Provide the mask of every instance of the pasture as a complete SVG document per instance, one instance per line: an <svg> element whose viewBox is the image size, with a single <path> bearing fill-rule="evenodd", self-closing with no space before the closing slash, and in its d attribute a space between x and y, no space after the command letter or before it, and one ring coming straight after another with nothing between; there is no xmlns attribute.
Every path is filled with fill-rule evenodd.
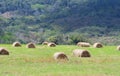
<svg viewBox="0 0 120 76"><path fill-rule="evenodd" d="M5 48L9 51L10 55L0 55L0 76L118 76L120 75L119 71L120 67L120 51L116 50L116 46L105 46L102 48L84 47L79 47L75 45L58 45L55 47L49 47L45 45L37 45L36 48L26 48L25 44L24 46L23 44L22 47L13 47L12 45L8 44L0 44L0 47L4 47ZM72 51L75 49L86 49L90 52L91 56L90 58L86 58L74 57L72 53ZM68 56L69 60L70 61L55 61L53 57L53 54L56 52L63 52Z"/></svg>

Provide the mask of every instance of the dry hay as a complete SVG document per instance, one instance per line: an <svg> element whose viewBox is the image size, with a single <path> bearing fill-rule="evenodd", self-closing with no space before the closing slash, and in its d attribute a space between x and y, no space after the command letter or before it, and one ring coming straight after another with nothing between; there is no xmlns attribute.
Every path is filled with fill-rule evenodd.
<svg viewBox="0 0 120 76"><path fill-rule="evenodd" d="M78 42L77 45L83 47L90 47L90 43L84 42Z"/></svg>
<svg viewBox="0 0 120 76"><path fill-rule="evenodd" d="M0 48L0 55L9 55L9 53L6 49L2 48Z"/></svg>
<svg viewBox="0 0 120 76"><path fill-rule="evenodd" d="M104 46L100 43L94 43L93 47L96 48L102 48Z"/></svg>
<svg viewBox="0 0 120 76"><path fill-rule="evenodd" d="M68 60L68 59L67 55L63 52L58 52L54 53L54 59L57 60Z"/></svg>
<svg viewBox="0 0 120 76"><path fill-rule="evenodd" d="M55 47L57 45L54 43L48 43L48 46L51 47Z"/></svg>
<svg viewBox="0 0 120 76"><path fill-rule="evenodd" d="M36 48L34 43L31 42L27 44L26 47L29 48Z"/></svg>
<svg viewBox="0 0 120 76"><path fill-rule="evenodd" d="M73 55L79 57L91 57L90 53L86 50L75 49L73 52Z"/></svg>
<svg viewBox="0 0 120 76"><path fill-rule="evenodd" d="M49 42L46 41L41 44L43 45L48 45Z"/></svg>
<svg viewBox="0 0 120 76"><path fill-rule="evenodd" d="M117 50L120 50L120 44L118 47L117 45Z"/></svg>
<svg viewBox="0 0 120 76"><path fill-rule="evenodd" d="M15 47L21 47L21 43L19 42L14 42L13 45Z"/></svg>

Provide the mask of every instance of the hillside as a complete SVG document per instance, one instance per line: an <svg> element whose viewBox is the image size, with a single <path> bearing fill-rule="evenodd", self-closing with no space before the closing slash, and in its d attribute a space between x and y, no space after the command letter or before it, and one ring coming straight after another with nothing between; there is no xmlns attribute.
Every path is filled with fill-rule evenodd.
<svg viewBox="0 0 120 76"><path fill-rule="evenodd" d="M110 36L117 38L115 39L116 41L120 32L120 13L119 15L120 8L120 1L118 0L71 0L18 0L11 1L7 0L1 0L0 3L0 29L0 33L1 37L0 43L10 43L13 41L18 40L24 43L32 41L33 42L40 43L45 40L52 41L56 42L61 44L61 42L68 40L65 44L71 43L75 43L79 41L86 41L86 39L81 37L97 38L98 37L112 37ZM76 38L81 38L81 40L80 40ZM76 40L73 39L75 38Z"/></svg>

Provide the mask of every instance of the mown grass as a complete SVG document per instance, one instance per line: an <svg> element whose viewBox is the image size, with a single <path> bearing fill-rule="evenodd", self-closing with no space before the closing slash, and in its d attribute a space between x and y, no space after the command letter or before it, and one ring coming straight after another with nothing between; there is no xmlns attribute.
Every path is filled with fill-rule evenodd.
<svg viewBox="0 0 120 76"><path fill-rule="evenodd" d="M5 56L1 55L0 58L0 76L118 76L120 75L119 71L120 65L120 51L118 51L116 50L116 46L106 46L103 48L93 48L91 47L87 48L83 48L73 45L60 45L56 47L49 47L41 45L37 45L37 48L33 49L29 49L24 46L26 45L22 45L22 47L13 47L9 44L0 44L0 47L4 47L9 50L10 54L9 56ZM92 57L88 58L81 58L75 57L72 55L72 51L75 49L86 49L90 52ZM63 61L59 62L54 60L53 57L53 53L60 51L64 52L68 55L69 59L69 61Z"/></svg>

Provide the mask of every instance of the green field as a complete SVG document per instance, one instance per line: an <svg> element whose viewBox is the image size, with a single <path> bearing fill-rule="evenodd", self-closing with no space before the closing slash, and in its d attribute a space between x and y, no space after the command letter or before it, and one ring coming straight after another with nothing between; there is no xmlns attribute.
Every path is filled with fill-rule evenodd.
<svg viewBox="0 0 120 76"><path fill-rule="evenodd" d="M102 48L93 48L91 47L87 48L83 48L73 45L61 45L54 47L50 47L41 45L37 45L37 48L33 49L26 48L24 44L22 47L13 47L12 45L6 44L0 44L0 47L5 47L8 51L9 49L10 54L9 56L5 55L3 56L2 54L0 57L0 76L120 76L119 70L120 68L120 51L118 51L116 50L116 46L106 46ZM92 57L88 58L81 58L75 57L72 55L72 51L75 49L86 49L90 52ZM53 55L56 52L64 52L68 55L69 59L69 61L67 61L59 62L54 60Z"/></svg>

